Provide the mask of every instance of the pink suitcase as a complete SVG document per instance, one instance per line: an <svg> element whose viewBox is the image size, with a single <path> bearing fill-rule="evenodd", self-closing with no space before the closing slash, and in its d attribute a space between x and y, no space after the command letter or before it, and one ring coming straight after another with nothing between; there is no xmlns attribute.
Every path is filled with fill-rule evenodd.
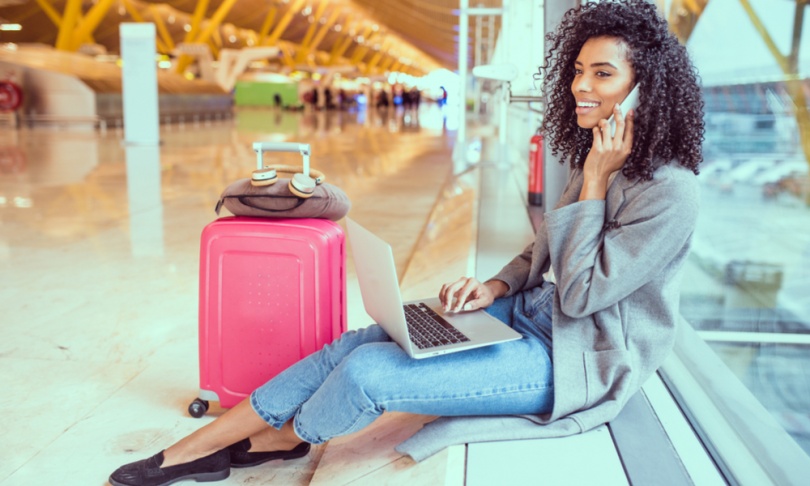
<svg viewBox="0 0 810 486"><path fill-rule="evenodd" d="M321 219L274 219L239 217L219 218L205 227L201 240L200 263L199 328L200 396L188 407L191 416L200 417L208 410L208 400L217 401L226 408L236 405L256 388L300 359L322 348L346 330L345 239L342 228L332 221Z"/></svg>

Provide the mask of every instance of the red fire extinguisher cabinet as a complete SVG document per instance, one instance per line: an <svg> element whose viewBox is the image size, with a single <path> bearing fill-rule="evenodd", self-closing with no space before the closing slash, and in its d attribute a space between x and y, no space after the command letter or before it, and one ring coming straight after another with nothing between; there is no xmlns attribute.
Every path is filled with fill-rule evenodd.
<svg viewBox="0 0 810 486"><path fill-rule="evenodd" d="M529 163L528 198L528 204L535 206L543 206L543 137L539 132L530 138Z"/></svg>

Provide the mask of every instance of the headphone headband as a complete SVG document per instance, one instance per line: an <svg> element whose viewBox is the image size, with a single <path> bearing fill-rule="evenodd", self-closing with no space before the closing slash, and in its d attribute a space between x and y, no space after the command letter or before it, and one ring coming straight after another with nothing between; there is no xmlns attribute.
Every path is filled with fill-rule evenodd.
<svg viewBox="0 0 810 486"><path fill-rule="evenodd" d="M302 173L301 166L287 165L268 165L263 168L266 169L273 169L278 173L293 174ZM315 180L316 184L322 184L325 180L325 176L322 172L318 170L313 168L309 168L309 176Z"/></svg>

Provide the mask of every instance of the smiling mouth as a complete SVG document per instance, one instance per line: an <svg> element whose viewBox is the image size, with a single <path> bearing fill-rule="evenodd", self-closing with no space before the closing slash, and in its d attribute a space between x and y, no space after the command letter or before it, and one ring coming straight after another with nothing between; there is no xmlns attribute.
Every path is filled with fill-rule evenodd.
<svg viewBox="0 0 810 486"><path fill-rule="evenodd" d="M594 108L600 105L600 103L596 102L577 102L576 104L577 108Z"/></svg>

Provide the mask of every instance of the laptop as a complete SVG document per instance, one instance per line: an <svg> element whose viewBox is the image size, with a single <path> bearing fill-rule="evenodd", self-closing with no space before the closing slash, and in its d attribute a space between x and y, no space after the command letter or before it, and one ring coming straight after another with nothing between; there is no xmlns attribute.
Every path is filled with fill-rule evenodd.
<svg viewBox="0 0 810 486"><path fill-rule="evenodd" d="M438 297L403 304L398 282L392 248L389 244L366 229L350 218L346 218L348 234L350 240L363 302L366 311L410 357L419 359L481 347L522 338L520 334L499 320L482 310L454 313L444 313Z"/></svg>

